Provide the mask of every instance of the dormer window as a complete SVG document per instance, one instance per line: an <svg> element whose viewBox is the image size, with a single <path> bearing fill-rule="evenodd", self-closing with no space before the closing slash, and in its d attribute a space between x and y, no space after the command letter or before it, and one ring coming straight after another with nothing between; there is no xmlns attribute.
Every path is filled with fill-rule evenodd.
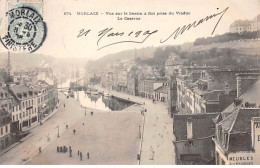
<svg viewBox="0 0 260 168"><path fill-rule="evenodd" d="M31 91L29 91L29 95L32 96L33 94L33 92Z"/></svg>
<svg viewBox="0 0 260 168"><path fill-rule="evenodd" d="M224 133L224 145L226 146L228 142L228 134L226 133Z"/></svg>
<svg viewBox="0 0 260 168"><path fill-rule="evenodd" d="M218 137L218 140L221 141L222 140L221 135L222 129L220 125L218 129L218 135L217 133Z"/></svg>

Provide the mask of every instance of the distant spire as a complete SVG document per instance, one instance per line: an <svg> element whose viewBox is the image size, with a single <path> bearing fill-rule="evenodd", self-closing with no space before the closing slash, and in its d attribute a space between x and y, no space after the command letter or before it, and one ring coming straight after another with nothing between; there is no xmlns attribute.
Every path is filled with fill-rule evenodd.
<svg viewBox="0 0 260 168"><path fill-rule="evenodd" d="M10 84L11 80L11 74L10 76L11 68L11 62L10 53L8 50L8 58L7 71L7 88L9 89Z"/></svg>
<svg viewBox="0 0 260 168"><path fill-rule="evenodd" d="M11 69L10 65L11 67L10 62L10 52L8 50L8 62L7 69L8 81L10 78L10 70Z"/></svg>

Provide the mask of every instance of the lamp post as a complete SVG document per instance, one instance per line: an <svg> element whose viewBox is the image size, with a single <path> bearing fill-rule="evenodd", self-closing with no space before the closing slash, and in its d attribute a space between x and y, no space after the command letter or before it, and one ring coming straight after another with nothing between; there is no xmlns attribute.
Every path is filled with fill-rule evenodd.
<svg viewBox="0 0 260 168"><path fill-rule="evenodd" d="M141 138L141 132L140 128L141 126L139 124L139 138Z"/></svg>
<svg viewBox="0 0 260 168"><path fill-rule="evenodd" d="M59 126L55 127L58 128L58 136L57 136L59 139Z"/></svg>

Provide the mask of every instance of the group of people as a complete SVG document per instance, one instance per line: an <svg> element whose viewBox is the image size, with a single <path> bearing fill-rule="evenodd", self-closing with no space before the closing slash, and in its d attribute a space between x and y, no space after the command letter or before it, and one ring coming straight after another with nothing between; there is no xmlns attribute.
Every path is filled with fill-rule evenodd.
<svg viewBox="0 0 260 168"><path fill-rule="evenodd" d="M57 146L57 152L65 153L69 150L68 149L66 146L61 147L63 146ZM71 147L68 148L71 150Z"/></svg>
<svg viewBox="0 0 260 168"><path fill-rule="evenodd" d="M78 157L79 155L81 162L83 158L82 151L81 153L78 149ZM88 151L87 154L87 159L90 159L90 155Z"/></svg>
<svg viewBox="0 0 260 168"><path fill-rule="evenodd" d="M68 152L68 148L65 146L57 146L57 152L61 153L65 153ZM82 151L81 153L78 149L78 157L79 155L81 162L83 158L83 156ZM72 149L70 145L69 147L69 152L71 158L72 156ZM90 159L90 154L88 151L87 153L86 156L87 154L87 159ZM41 149L39 148L40 153L41 151Z"/></svg>

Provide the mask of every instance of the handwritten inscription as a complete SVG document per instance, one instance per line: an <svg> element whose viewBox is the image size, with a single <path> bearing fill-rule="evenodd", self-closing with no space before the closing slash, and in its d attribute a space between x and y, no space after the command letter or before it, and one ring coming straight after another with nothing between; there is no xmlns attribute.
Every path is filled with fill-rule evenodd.
<svg viewBox="0 0 260 168"><path fill-rule="evenodd" d="M152 35L160 31L158 30L142 30L126 32L124 31L115 31L114 28L106 28L98 32L98 35L97 46L99 46L98 50L103 49L103 48L117 44L124 43L143 43ZM171 33L171 34L160 40L160 43L163 43L169 40L173 37L173 39L175 39L180 36L185 32L190 30L191 28L195 28L202 24L219 16L219 17L215 25L211 34L215 34L214 33L219 23L226 12L229 8L230 7L226 7L223 11L209 15L197 21L194 21L186 25L180 26ZM90 33L90 29L86 30L82 28L76 38L80 38L86 36ZM100 47L100 43L105 39L117 40L114 42L112 42L104 45ZM179 12L180 16L182 14L187 14L184 12ZM114 15L114 13L110 13L106 12L109 14ZM131 37L130 41L129 37Z"/></svg>

